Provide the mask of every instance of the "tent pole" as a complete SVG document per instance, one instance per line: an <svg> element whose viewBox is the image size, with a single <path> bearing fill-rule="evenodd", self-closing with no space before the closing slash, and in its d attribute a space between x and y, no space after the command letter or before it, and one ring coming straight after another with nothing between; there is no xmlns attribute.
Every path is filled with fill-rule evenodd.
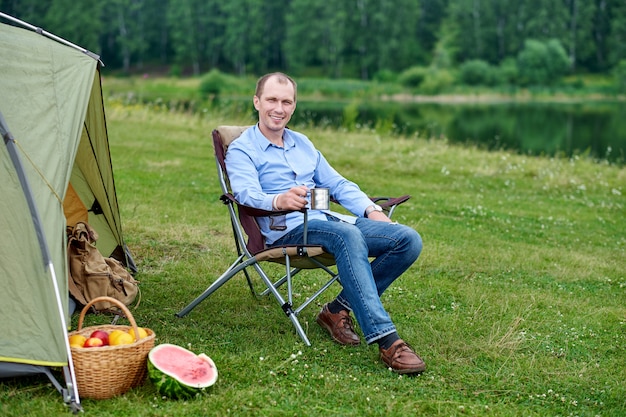
<svg viewBox="0 0 626 417"><path fill-rule="evenodd" d="M67 398L64 398L65 402L69 403L74 412L81 410L80 401L71 351L68 337L64 338L65 347L68 357L68 371L69 375L65 374L64 376L69 390ZM52 280L57 302L57 305L64 333L67 333L68 326L66 321L59 290L55 271L53 263L49 259L48 267ZM70 378L68 384L68 376Z"/></svg>
<svg viewBox="0 0 626 417"><path fill-rule="evenodd" d="M96 60L100 62L101 66L104 66L98 55L88 50L70 42L51 33L44 30L39 27L35 26L2 12L0 12L0 17L18 24L33 31L56 41L71 47L82 52Z"/></svg>
<svg viewBox="0 0 626 417"><path fill-rule="evenodd" d="M35 204L32 191L25 173L18 153L15 144L15 140L10 131L2 113L0 111L0 132L3 138L9 154L16 171L31 213L31 217L37 234L42 255L44 267L49 270L55 294L63 334L67 334L68 328L61 298L54 266L52 262L40 215ZM81 409L73 364L72 356L68 337L63 337L68 360L70 381L66 380L66 384L69 390L68 394L69 398L65 399L70 402L71 407Z"/></svg>

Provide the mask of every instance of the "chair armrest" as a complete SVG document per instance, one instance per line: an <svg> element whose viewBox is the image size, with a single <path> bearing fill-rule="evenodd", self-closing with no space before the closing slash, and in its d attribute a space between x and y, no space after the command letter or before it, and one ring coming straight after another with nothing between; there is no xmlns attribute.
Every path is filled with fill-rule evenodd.
<svg viewBox="0 0 626 417"><path fill-rule="evenodd" d="M409 195L405 195L398 197L369 197L373 202L381 206L386 213L389 218L391 218L396 207L412 197Z"/></svg>
<svg viewBox="0 0 626 417"><path fill-rule="evenodd" d="M298 211L304 212L307 208L300 210L291 210L269 211L248 206L240 204L237 201L231 193L227 193L220 197L224 204L228 204L230 202L236 205L247 214L254 217L264 217L276 215L287 214L291 212ZM386 211L392 211L397 206L407 201L412 196L408 195L404 195L399 197L369 197L373 202L380 205ZM338 203L333 199L333 203Z"/></svg>
<svg viewBox="0 0 626 417"><path fill-rule="evenodd" d="M396 206L405 202L412 197L409 195L406 195L398 197L369 197L373 202L380 205L381 207L386 208Z"/></svg>
<svg viewBox="0 0 626 417"><path fill-rule="evenodd" d="M241 210L246 214L253 217L263 217L279 215L286 214L291 212L298 211L304 212L305 209L299 210L289 210L271 211L260 209L245 205L239 203L230 192L226 194L223 194L220 198L224 204L233 203Z"/></svg>

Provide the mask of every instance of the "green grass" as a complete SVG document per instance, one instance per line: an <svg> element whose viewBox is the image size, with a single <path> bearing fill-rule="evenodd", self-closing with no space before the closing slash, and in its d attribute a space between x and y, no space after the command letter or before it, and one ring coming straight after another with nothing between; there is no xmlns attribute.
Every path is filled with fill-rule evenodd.
<svg viewBox="0 0 626 417"><path fill-rule="evenodd" d="M189 401L174 401L160 398L150 383L111 400L82 400L86 416L387 416L414 415L437 416L623 416L626 409L626 275L626 168L584 159L537 158L449 145L445 140L381 136L368 130L346 132L329 129L303 128L336 168L371 195L411 194L413 198L396 211L396 219L417 229L424 239L424 254L382 297L401 334L425 358L429 370L417 377L398 377L378 362L376 346L340 347L315 324L316 305L303 311L301 319L314 346L304 346L274 299L253 299L241 274L181 320L174 316L230 264L236 254L225 209L220 201L209 133L216 125L251 123L209 113L201 116L122 106L111 101L106 107L116 184L126 240L136 259L142 296L140 305L132 311L139 324L155 331L158 343L174 343L212 356L220 372L218 381L208 396ZM65 415L68 411L45 377L0 382L0 414L7 416ZM306 288L316 281L317 275L308 271L301 280ZM89 316L87 325L105 322L102 316ZM336 293L332 289L319 302L324 302Z"/></svg>

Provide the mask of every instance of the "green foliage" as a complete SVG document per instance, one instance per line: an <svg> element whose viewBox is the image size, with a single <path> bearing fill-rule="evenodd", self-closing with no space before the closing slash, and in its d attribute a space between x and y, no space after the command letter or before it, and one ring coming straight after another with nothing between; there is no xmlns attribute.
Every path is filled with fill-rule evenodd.
<svg viewBox="0 0 626 417"><path fill-rule="evenodd" d="M399 81L402 86L410 88L418 88L421 86L428 75L429 69L425 67L416 66L408 69L402 72L399 77Z"/></svg>
<svg viewBox="0 0 626 417"><path fill-rule="evenodd" d="M214 67L226 73L257 76L276 69L287 71L296 76L313 75L320 77L372 79L380 71L402 72L416 66L431 66L438 69L456 70L463 62L477 59L498 67L506 60L517 57L528 38L544 43L554 38L567 49L569 62L567 67L580 73L609 73L610 69L626 56L626 7L619 0L589 1L573 0L569 1L529 0L512 1L420 0L329 2L325 0L292 0L285 4L255 0L180 0L104 0L97 2L73 2L69 0L0 0L0 10L42 28L99 54L108 68L129 73L161 73L172 65L179 66L176 74L197 76ZM527 83L546 76L533 70Z"/></svg>
<svg viewBox="0 0 626 417"><path fill-rule="evenodd" d="M438 69L430 68L427 73L425 78L419 88L420 92L431 95L443 93L445 92L454 85L456 80L453 72L446 69Z"/></svg>
<svg viewBox="0 0 626 417"><path fill-rule="evenodd" d="M171 66L170 65L169 74L172 77L179 78L182 74L182 70L180 66L181 65L175 64Z"/></svg>
<svg viewBox="0 0 626 417"><path fill-rule="evenodd" d="M549 58L547 65L550 74L554 77L552 80L560 78L568 73L572 63L571 62L560 40L552 38L546 42L546 48Z"/></svg>
<svg viewBox="0 0 626 417"><path fill-rule="evenodd" d="M459 36L462 32L459 23L450 17L448 17L442 21L441 26L437 34L437 40L433 49L432 60L430 64L431 67L439 69L448 69L453 67L457 58L457 54L459 50L458 41Z"/></svg>
<svg viewBox="0 0 626 417"><path fill-rule="evenodd" d="M380 70L374 74L373 79L374 81L383 82L393 82L393 83L397 82L399 77L398 74L393 71L389 70Z"/></svg>
<svg viewBox="0 0 626 417"><path fill-rule="evenodd" d="M499 83L507 85L516 85L519 77L519 70L517 64L517 60L511 57L506 59L501 62L498 68L498 73L497 78Z"/></svg>
<svg viewBox="0 0 626 417"><path fill-rule="evenodd" d="M487 86L496 84L496 70L488 63L482 60L471 60L463 63L459 69L459 81L467 85L474 86L480 85Z"/></svg>
<svg viewBox="0 0 626 417"><path fill-rule="evenodd" d="M566 53L561 44L558 40L554 39L544 42L532 39L529 39L525 41L523 50L518 55L518 61L519 75L524 85L549 85L553 84L566 74L569 68L570 63Z"/></svg>
<svg viewBox="0 0 626 417"><path fill-rule="evenodd" d="M101 2L77 2L73 0L55 0L50 5L45 14L45 25L51 27L56 28L56 35L69 40L74 43L93 51L97 51L99 43L98 35L103 29L102 21L98 18L102 13L104 4ZM91 30L84 30L87 26Z"/></svg>
<svg viewBox="0 0 626 417"><path fill-rule="evenodd" d="M342 75L342 61L338 53L346 48L346 25L342 23L347 20L347 11L346 3L324 2L312 2L308 0L292 0L289 6L289 13L285 15L286 24L286 36L284 42L284 52L289 70L296 73L303 73L308 68L319 68L327 75L337 77Z"/></svg>
<svg viewBox="0 0 626 417"><path fill-rule="evenodd" d="M354 131L357 126L357 121L359 113L359 105L358 101L354 101L344 107L343 113L342 126L348 131Z"/></svg>
<svg viewBox="0 0 626 417"><path fill-rule="evenodd" d="M614 82L617 87L618 91L622 93L626 93L626 60L621 60L614 68L612 73L613 73Z"/></svg>
<svg viewBox="0 0 626 417"><path fill-rule="evenodd" d="M206 98L217 99L222 91L225 87L226 82L226 78L218 69L213 69L202 77L200 83L200 91L203 97Z"/></svg>

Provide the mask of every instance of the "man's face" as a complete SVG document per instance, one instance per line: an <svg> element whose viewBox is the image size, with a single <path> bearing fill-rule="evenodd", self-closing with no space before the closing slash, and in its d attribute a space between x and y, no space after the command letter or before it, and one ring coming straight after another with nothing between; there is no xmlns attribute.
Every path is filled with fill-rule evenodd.
<svg viewBox="0 0 626 417"><path fill-rule="evenodd" d="M279 83L276 77L272 77L266 81L261 97L254 96L253 100L255 108L259 114L259 122L262 132L265 128L269 131L282 134L282 131L289 121L296 107L295 96L293 85L289 82L283 83Z"/></svg>

